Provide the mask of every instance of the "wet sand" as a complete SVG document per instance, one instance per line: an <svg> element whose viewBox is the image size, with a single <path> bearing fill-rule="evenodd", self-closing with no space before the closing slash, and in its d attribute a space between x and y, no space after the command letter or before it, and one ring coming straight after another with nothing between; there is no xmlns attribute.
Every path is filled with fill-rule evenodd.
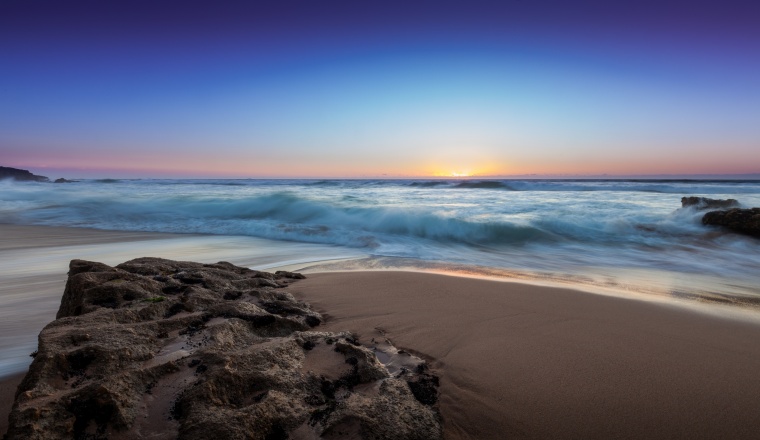
<svg viewBox="0 0 760 440"><path fill-rule="evenodd" d="M5 377L0 380L0 439L5 434L8 428L8 415L10 412L14 399L16 390L18 386L23 379L25 373L20 373L15 375Z"/></svg>
<svg viewBox="0 0 760 440"><path fill-rule="evenodd" d="M4 252L12 250L46 247L74 246L109 243L162 239L177 237L179 234L170 234L146 232L105 231L85 228L77 229L61 227L49 227L0 224L0 231L3 237L0 241L0 251Z"/></svg>
<svg viewBox="0 0 760 440"><path fill-rule="evenodd" d="M729 319L674 305L593 294L574 290L431 274L400 272L350 272L313 274L290 287L298 296L329 317L326 330L351 330L368 339L380 329L396 344L429 358L441 377L441 405L447 439L501 439L505 438L578 439L646 438L650 439L755 438L760 430L760 382L756 379L760 364L760 326L755 319Z"/></svg>

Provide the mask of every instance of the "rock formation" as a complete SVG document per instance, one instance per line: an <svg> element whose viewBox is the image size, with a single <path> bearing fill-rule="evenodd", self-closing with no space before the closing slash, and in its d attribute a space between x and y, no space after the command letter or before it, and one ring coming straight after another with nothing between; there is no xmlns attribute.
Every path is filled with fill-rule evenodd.
<svg viewBox="0 0 760 440"><path fill-rule="evenodd" d="M8 167L4 167L0 166L0 180L5 179L13 179L19 181L28 181L45 182L49 182L49 178L44 176L35 175L29 171L25 170Z"/></svg>
<svg viewBox="0 0 760 440"><path fill-rule="evenodd" d="M73 180L69 180L64 178L59 178L55 180L54 183L74 183L78 181Z"/></svg>
<svg viewBox="0 0 760 440"><path fill-rule="evenodd" d="M17 392L6 439L277 439L296 438L441 439L441 424L436 405L438 380L420 359L392 347L387 340L370 348L360 345L351 334L314 331L323 318L283 289L302 275L286 272L266 273L235 266L229 263L203 264L142 257L114 267L99 263L73 259L57 319L42 330L33 363Z"/></svg>
<svg viewBox="0 0 760 440"><path fill-rule="evenodd" d="M739 202L734 199L713 199L702 197L690 196L692 197L682 197L681 202L683 207L694 207L699 210L722 208L731 208L739 206Z"/></svg>
<svg viewBox="0 0 760 440"><path fill-rule="evenodd" d="M735 208L733 209L718 211L712 211L705 214L702 219L703 225L722 226L736 232L760 238L760 208L743 209Z"/></svg>

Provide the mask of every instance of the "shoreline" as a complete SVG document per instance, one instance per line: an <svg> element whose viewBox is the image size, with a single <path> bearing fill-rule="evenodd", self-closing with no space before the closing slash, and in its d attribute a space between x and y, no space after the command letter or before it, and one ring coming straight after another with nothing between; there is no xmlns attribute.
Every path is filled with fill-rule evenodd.
<svg viewBox="0 0 760 440"><path fill-rule="evenodd" d="M712 313L742 314L760 317L760 298L755 291L748 293L743 285L738 291L734 286L708 276L664 271L660 272L648 269L594 268L594 272L551 272L513 268L503 268L436 261L428 261L399 257L370 256L339 261L324 261L307 266L300 271L306 273L361 272L403 272L422 273L523 284L545 287L580 290L595 294L678 305ZM673 278L681 278L673 283Z"/></svg>
<svg viewBox="0 0 760 440"><path fill-rule="evenodd" d="M640 295L625 296L561 287L550 287L503 277L496 280L453 273L437 274L423 271L359 270L348 272L314 272L314 268L356 263L355 259L336 258L316 264L294 263L286 255L321 247L253 239L246 243L268 243L279 248L255 248L238 244L235 237L129 232L0 224L0 232L14 230L11 238L22 244L30 238L28 249L0 239L0 248L9 250L0 259L8 269L1 278L3 313L17 321L3 320L6 340L26 358L34 348L19 346L21 331L35 335L54 317L62 296L65 273L58 266L70 256L96 260L104 256L117 263L148 254L214 263L222 258L243 265L264 261L264 252L273 252L290 270L306 266L307 279L293 284L290 290L328 318L321 330L356 331L363 339L387 337L397 346L429 360L442 379L441 400L447 439L500 438L505 435L521 438L614 437L621 432L629 432L631 438L697 438L713 436L748 438L760 428L760 419L749 414L760 388L752 376L760 367L760 347L755 343L760 337L760 313L735 307ZM10 409L17 384L25 373L0 374L0 396ZM34 316L22 319L13 312L32 311ZM2 416L0 427L7 425L7 411ZM236 254L240 259L219 257ZM46 255L55 247L54 258Z"/></svg>
<svg viewBox="0 0 760 440"><path fill-rule="evenodd" d="M673 296L600 286L586 283L549 281L538 277L514 277L498 275L491 276L476 272L474 273L443 269L439 270L410 267L395 268L355 269L322 269L332 263L326 261L327 265L319 264L319 270L310 265L300 271L298 265L286 266L284 270L300 272L308 276L327 274L366 273L397 273L420 274L485 281L531 287L565 290L570 290L587 294L647 303L684 310L693 313L725 319L744 321L760 325L760 305L753 302L743 304L726 301L715 301L695 295L693 297ZM344 261L350 264L361 259L354 259Z"/></svg>
<svg viewBox="0 0 760 440"><path fill-rule="evenodd" d="M760 296L729 291L732 285L712 285L715 279L697 274L670 272L657 273L649 269L596 268L596 272L553 272L515 268L505 268L400 257L373 256L357 250L331 245L323 245L245 236L112 230L72 227L10 224L0 223L0 252L32 252L47 248L69 248L90 252L96 246L122 244L131 247L129 251L103 256L101 252L91 258L110 258L110 263L115 264L137 256L149 256L157 252L167 258L211 262L223 260L258 270L273 271L277 270L300 271L306 274L354 271L405 271L559 288L577 289L595 294L669 303L714 313L716 309L734 313L754 315L760 311ZM328 250L325 254L312 253L309 257L295 256L301 247L318 252ZM643 281L631 282L626 272L645 273ZM270 256L258 249L251 249L263 244L278 256ZM289 260L286 252L278 252L278 247L294 247ZM616 275L604 279L600 278L598 272L602 270ZM675 276L682 278L678 284L669 284L667 280ZM250 241L252 246L246 249L235 241ZM72 254L72 258L88 259L89 255ZM134 245L140 243L148 251L136 250ZM693 278L689 285L683 284L683 279ZM65 265L59 265L59 274L64 272ZM702 286L707 281L709 289ZM36 276L40 272L29 272Z"/></svg>
<svg viewBox="0 0 760 440"><path fill-rule="evenodd" d="M11 367L8 362L28 365L28 354L36 348L36 336L40 329L53 319L61 297L70 259L78 258L115 264L137 257L159 255L170 259L207 262L227 261L254 269L300 271L307 274L347 271L407 271L529 285L577 289L598 294L673 305L712 315L756 321L760 320L759 296L754 302L740 302L728 292L712 292L709 298L696 293L689 296L680 291L667 294L637 291L624 284L590 282L588 277L470 266L459 264L414 260L392 257L369 257L363 254L345 255L353 251L335 247L235 236L119 231L48 226L0 224L0 266L4 269L0 277L0 352L0 378L23 370L19 366Z"/></svg>

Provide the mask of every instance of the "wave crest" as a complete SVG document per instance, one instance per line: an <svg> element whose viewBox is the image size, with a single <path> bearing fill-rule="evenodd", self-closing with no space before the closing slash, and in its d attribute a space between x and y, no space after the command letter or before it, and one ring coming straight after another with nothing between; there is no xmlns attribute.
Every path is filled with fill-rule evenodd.
<svg viewBox="0 0 760 440"><path fill-rule="evenodd" d="M67 226L82 226L106 229L239 235L364 247L377 247L387 243L422 239L444 244L449 243L482 246L516 244L557 239L555 235L534 226L501 221L476 221L442 215L422 208L403 208L368 206L344 206L328 201L319 201L300 197L292 192L285 191L264 195L233 199L213 198L195 198L184 196L165 196L158 198L120 198L96 196L81 197L73 193L58 194L55 199L37 200L36 208L10 212L0 212L0 221L22 221L26 223Z"/></svg>
<svg viewBox="0 0 760 440"><path fill-rule="evenodd" d="M487 180L483 181L464 181L454 185L454 188L481 189L507 189L509 190L514 189L504 182L502 181Z"/></svg>

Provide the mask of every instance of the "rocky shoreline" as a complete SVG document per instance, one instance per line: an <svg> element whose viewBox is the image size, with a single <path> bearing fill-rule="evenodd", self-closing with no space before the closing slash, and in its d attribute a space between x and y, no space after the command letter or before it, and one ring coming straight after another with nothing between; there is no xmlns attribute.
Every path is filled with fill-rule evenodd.
<svg viewBox="0 0 760 440"><path fill-rule="evenodd" d="M693 208L699 210L715 209L704 214L701 220L702 224L708 226L715 226L722 227L736 233L760 238L760 208L740 208L740 203L734 199L713 199L702 197L683 197L681 200L683 208Z"/></svg>
<svg viewBox="0 0 760 440"><path fill-rule="evenodd" d="M73 259L57 319L42 330L32 366L17 391L5 439L193 439L202 438L257 439L315 438L442 439L442 428L438 405L438 379L421 359L396 349L385 339L363 347L351 333L314 331L323 321L321 316L284 289L303 275L288 272L264 273L226 263L203 264L142 257L113 267L98 263Z"/></svg>
<svg viewBox="0 0 760 440"><path fill-rule="evenodd" d="M712 211L705 214L702 218L702 224L712 226L720 226L728 229L734 232L755 237L760 238L760 208L754 208L746 209L735 208L727 210Z"/></svg>

